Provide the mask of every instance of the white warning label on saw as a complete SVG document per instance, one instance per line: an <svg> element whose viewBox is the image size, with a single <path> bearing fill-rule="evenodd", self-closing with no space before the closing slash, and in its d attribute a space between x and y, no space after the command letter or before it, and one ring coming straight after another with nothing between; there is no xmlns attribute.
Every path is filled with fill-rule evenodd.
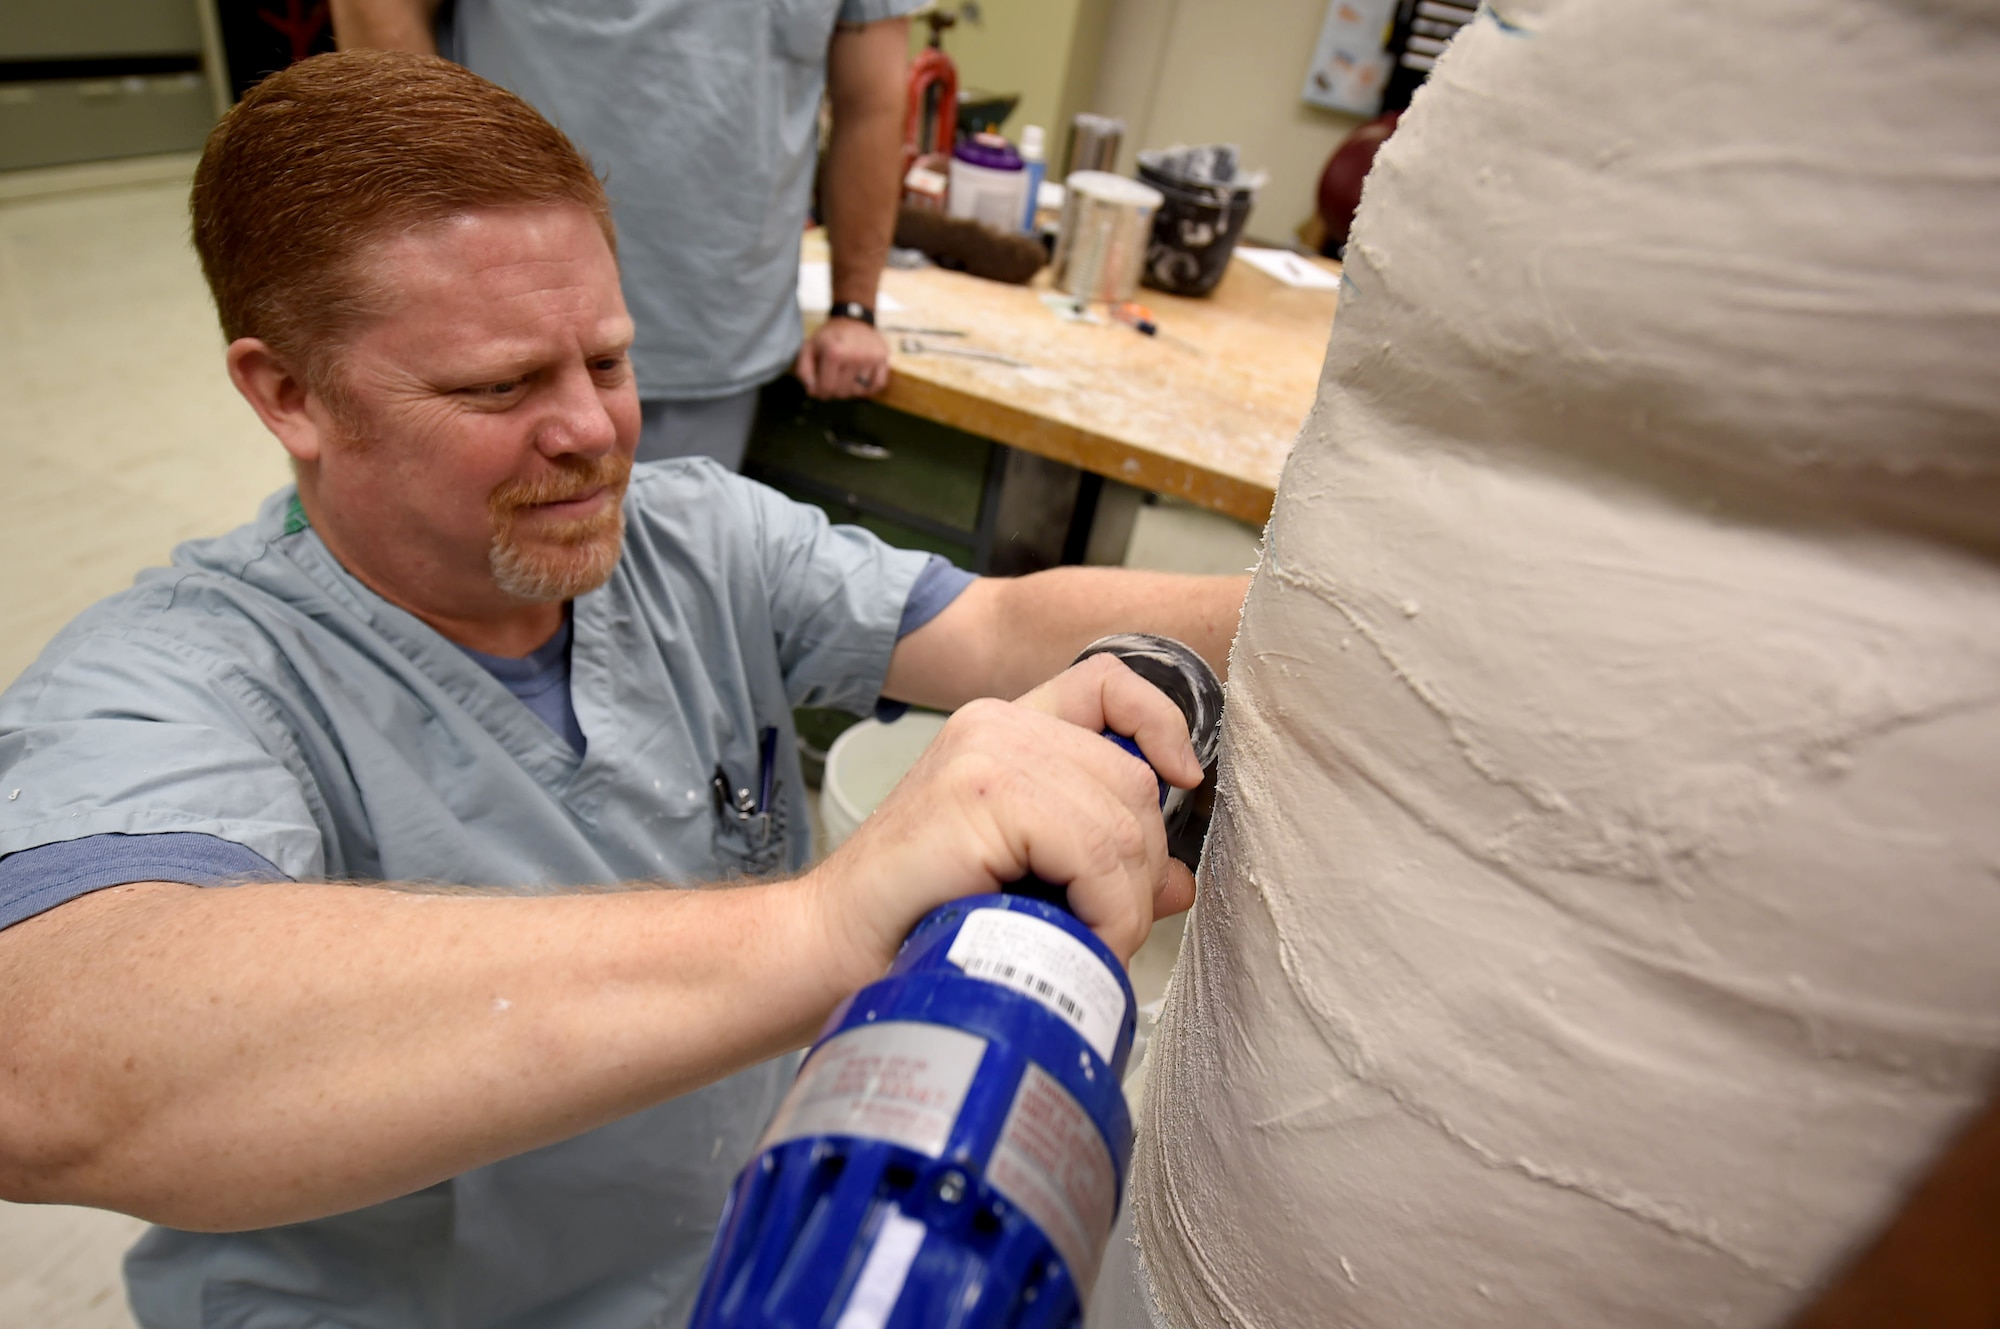
<svg viewBox="0 0 2000 1329"><path fill-rule="evenodd" d="M926 1023L888 1021L848 1029L813 1051L769 1127L760 1149L811 1136L846 1135L890 1142L936 1158L941 1155L986 1048L986 1040L963 1031Z"/></svg>
<svg viewBox="0 0 2000 1329"><path fill-rule="evenodd" d="M1126 996L1116 973L1081 942L1058 927L1024 912L986 907L969 912L945 957L971 977L983 979L1027 994L1073 1025L1104 1061L1110 1062L1125 1012Z"/></svg>
<svg viewBox="0 0 2000 1329"><path fill-rule="evenodd" d="M1030 1062L1021 1081L985 1174L986 1180L1039 1226L1064 1260L1083 1300L1087 1302L1116 1213L1117 1191L1113 1160L1102 1136L1082 1106L1055 1078Z"/></svg>

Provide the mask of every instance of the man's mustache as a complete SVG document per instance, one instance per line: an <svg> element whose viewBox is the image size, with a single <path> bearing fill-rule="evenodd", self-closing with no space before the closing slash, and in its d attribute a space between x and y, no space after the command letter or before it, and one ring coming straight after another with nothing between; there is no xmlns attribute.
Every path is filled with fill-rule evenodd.
<svg viewBox="0 0 2000 1329"><path fill-rule="evenodd" d="M567 456L555 460L555 471L531 479L510 481L496 488L490 497L490 507L496 516L506 515L525 507L573 500L601 488L610 488L621 493L628 482L632 463L629 457L610 454L594 458Z"/></svg>

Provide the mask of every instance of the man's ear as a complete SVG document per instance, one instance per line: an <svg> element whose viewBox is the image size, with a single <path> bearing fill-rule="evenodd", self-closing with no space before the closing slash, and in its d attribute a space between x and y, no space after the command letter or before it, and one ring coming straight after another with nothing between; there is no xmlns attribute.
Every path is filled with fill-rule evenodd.
<svg viewBox="0 0 2000 1329"><path fill-rule="evenodd" d="M226 350L226 366L233 384L297 464L312 465L318 461L327 442L327 410L301 374L262 339L246 337L233 341Z"/></svg>

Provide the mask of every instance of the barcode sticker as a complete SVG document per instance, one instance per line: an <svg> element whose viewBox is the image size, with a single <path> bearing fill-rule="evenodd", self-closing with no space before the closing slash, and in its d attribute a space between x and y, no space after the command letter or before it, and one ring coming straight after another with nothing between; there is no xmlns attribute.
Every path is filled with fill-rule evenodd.
<svg viewBox="0 0 2000 1329"><path fill-rule="evenodd" d="M983 907L968 913L945 958L971 976L1028 994L1076 1028L1104 1062L1111 1059L1126 1012L1126 994L1115 972L1083 943L1056 926L1022 911Z"/></svg>

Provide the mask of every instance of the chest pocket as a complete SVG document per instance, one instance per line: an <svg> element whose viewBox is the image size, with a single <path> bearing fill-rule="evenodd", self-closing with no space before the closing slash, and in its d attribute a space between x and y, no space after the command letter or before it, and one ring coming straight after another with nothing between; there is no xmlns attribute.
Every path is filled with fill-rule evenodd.
<svg viewBox="0 0 2000 1329"><path fill-rule="evenodd" d="M840 5L840 0L766 0L769 6L773 48L781 56L799 62L823 62L827 52Z"/></svg>
<svg viewBox="0 0 2000 1329"><path fill-rule="evenodd" d="M784 866L789 830L785 799L781 790L776 790L769 810L745 815L727 805L716 812L714 846L715 860L725 877L771 875Z"/></svg>
<svg viewBox="0 0 2000 1329"><path fill-rule="evenodd" d="M785 782L782 773L774 770L768 804L752 809L761 799L762 744L758 742L725 744L723 763L716 772L709 791L714 828L713 848L716 865L723 876L764 876L780 871L786 864L789 828ZM788 734L781 729L772 746L788 741Z"/></svg>

